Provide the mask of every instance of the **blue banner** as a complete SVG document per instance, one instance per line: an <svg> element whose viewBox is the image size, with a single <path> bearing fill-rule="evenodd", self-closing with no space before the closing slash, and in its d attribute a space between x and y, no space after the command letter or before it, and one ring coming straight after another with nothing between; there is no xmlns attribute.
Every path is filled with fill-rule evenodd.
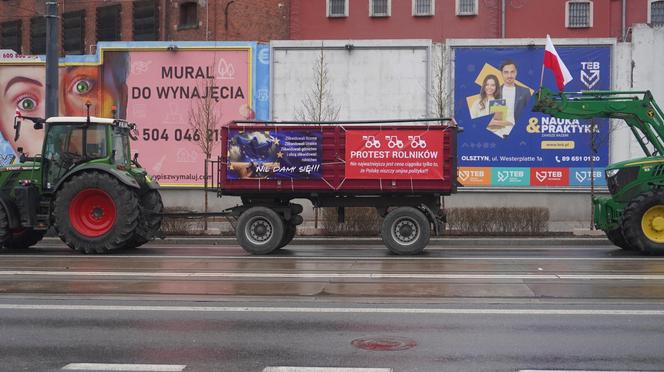
<svg viewBox="0 0 664 372"><path fill-rule="evenodd" d="M269 130L265 131L232 129L229 132L228 161L227 179L301 179L322 178L321 166L322 160L322 132L313 130L309 131L305 130Z"/></svg>
<svg viewBox="0 0 664 372"><path fill-rule="evenodd" d="M586 120L560 119L531 111L542 74L544 48L523 47L507 48L454 48L455 72L455 118L464 129L458 138L458 158L460 170L489 172L491 176L482 177L475 186L585 186L588 180L569 170L590 169L591 165L596 169L604 168L608 163L609 121L605 119ZM565 91L598 90L610 89L610 47L572 47L556 46L558 53L572 74L573 80L565 87ZM567 180L544 181L526 182L527 177L504 177L506 168L530 169L533 175L537 170L561 168ZM543 75L543 85L553 90L557 90L553 74L545 69ZM592 140L596 144L597 152L592 152Z"/></svg>

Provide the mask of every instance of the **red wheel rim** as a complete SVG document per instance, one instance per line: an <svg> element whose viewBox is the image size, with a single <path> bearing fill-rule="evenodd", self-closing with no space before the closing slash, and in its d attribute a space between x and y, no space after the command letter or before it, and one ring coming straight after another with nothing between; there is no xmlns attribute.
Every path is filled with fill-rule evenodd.
<svg viewBox="0 0 664 372"><path fill-rule="evenodd" d="M100 189L86 189L79 192L72 201L69 207L69 216L72 227L80 234L85 236L94 237L102 236L111 230L115 222L116 216L116 207L114 202L108 193Z"/></svg>

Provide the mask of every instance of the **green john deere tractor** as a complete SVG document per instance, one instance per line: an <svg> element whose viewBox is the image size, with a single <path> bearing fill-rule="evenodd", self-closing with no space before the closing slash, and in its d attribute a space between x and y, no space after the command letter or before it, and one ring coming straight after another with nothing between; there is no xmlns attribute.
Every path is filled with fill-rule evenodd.
<svg viewBox="0 0 664 372"><path fill-rule="evenodd" d="M82 253L101 254L127 248L135 248L154 238L160 232L162 203L157 184L130 155L130 138L135 131L135 124L123 120L88 117L54 117L46 120L32 117L16 117L14 125L15 131L15 140L19 138L21 122L27 120L33 122L35 129L46 129L41 154L33 157L22 155L11 164L0 168L0 245L10 249L25 249L39 242L52 225L59 236L70 248Z"/></svg>
<svg viewBox="0 0 664 372"><path fill-rule="evenodd" d="M558 118L569 119L586 119L599 118L622 119L627 124L646 156L641 158L616 163L608 165L605 171L610 197L595 197L593 201L595 226L604 231L614 244L624 249L655 253L664 253L664 114L654 100L650 91L635 92L613 91L597 91L553 93L545 88L541 88L538 100L532 111L542 112Z"/></svg>

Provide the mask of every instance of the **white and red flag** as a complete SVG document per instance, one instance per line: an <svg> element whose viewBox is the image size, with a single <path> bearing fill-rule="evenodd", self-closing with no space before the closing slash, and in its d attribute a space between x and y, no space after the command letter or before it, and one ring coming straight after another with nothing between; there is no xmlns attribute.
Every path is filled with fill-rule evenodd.
<svg viewBox="0 0 664 372"><path fill-rule="evenodd" d="M558 87L560 91L563 91L566 84L573 80L573 78L571 74L558 54L555 48L549 35L547 35L544 57L544 66L552 71L555 77L556 82Z"/></svg>

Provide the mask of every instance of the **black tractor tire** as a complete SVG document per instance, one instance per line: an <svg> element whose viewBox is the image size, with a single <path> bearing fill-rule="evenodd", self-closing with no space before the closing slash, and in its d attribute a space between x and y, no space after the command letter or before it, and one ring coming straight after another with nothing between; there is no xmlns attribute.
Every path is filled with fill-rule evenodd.
<svg viewBox="0 0 664 372"><path fill-rule="evenodd" d="M414 255L421 254L428 243L430 239L431 229L430 223L424 213L417 209L412 207L398 207L388 213L383 221L381 228L381 237L385 245L393 254L402 255Z"/></svg>
<svg viewBox="0 0 664 372"><path fill-rule="evenodd" d="M43 238L47 230L35 230L32 228L23 228L18 231L12 232L10 238L6 241L5 246L6 248L16 250L23 250L28 248L36 244L43 239Z"/></svg>
<svg viewBox="0 0 664 372"><path fill-rule="evenodd" d="M623 235L622 231L620 227L611 230L606 232L606 235L609 241L618 247L625 250L635 250L631 245L629 245Z"/></svg>
<svg viewBox="0 0 664 372"><path fill-rule="evenodd" d="M159 214L163 212L163 205L160 193L156 190L150 190L142 195L139 201L140 209L137 226L134 234L126 245L126 249L131 249L136 248L148 242L153 239L161 228L162 218ZM145 212L151 212L149 214Z"/></svg>
<svg viewBox="0 0 664 372"><path fill-rule="evenodd" d="M285 233L284 221L276 212L269 208L265 207L252 207L241 214L238 220L236 231L236 236L237 240L244 250L255 255L263 255L268 254L277 249L282 241Z"/></svg>
<svg viewBox="0 0 664 372"><path fill-rule="evenodd" d="M286 222L288 223L285 223L285 231L282 240L277 248L277 249L281 249L287 245L292 241L295 236L297 231L297 226L294 224L290 223Z"/></svg>
<svg viewBox="0 0 664 372"><path fill-rule="evenodd" d="M54 207L54 226L61 240L73 249L81 253L90 254L105 254L124 248L135 233L139 216L138 199L134 191L109 174L98 172L89 172L73 176L56 192Z"/></svg>
<svg viewBox="0 0 664 372"><path fill-rule="evenodd" d="M623 212L622 227L621 225L623 235L627 243L636 250L648 253L654 253L659 254L664 253L664 191L647 191L635 197L628 203Z"/></svg>
<svg viewBox="0 0 664 372"><path fill-rule="evenodd" d="M9 217L4 207L0 205L0 247L4 246L9 240L11 236L9 225Z"/></svg>

